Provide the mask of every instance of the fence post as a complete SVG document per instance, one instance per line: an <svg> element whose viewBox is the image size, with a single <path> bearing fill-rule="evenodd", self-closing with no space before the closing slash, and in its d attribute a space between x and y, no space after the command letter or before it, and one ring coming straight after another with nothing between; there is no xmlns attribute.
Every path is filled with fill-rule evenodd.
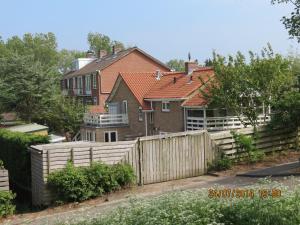
<svg viewBox="0 0 300 225"><path fill-rule="evenodd" d="M93 161L93 148L91 146L90 151L90 165L92 165Z"/></svg>
<svg viewBox="0 0 300 225"><path fill-rule="evenodd" d="M51 151L47 150L47 170L48 176L50 173L50 152Z"/></svg>
<svg viewBox="0 0 300 225"><path fill-rule="evenodd" d="M138 184L139 186L143 185L143 181L142 174L143 176L142 169L142 159L141 161L142 156L140 144L141 144L140 138L138 138L137 141L138 154L138 158L139 172L138 170L139 174L139 179Z"/></svg>
<svg viewBox="0 0 300 225"><path fill-rule="evenodd" d="M73 164L74 166L74 151L72 147L71 149L71 161Z"/></svg>

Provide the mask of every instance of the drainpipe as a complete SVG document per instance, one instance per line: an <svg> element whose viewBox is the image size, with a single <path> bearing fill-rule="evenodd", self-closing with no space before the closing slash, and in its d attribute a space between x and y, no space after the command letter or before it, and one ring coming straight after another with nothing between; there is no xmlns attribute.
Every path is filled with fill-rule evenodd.
<svg viewBox="0 0 300 225"><path fill-rule="evenodd" d="M186 131L186 125L187 121L185 120L187 120L186 113L186 109L184 106L184 131Z"/></svg>
<svg viewBox="0 0 300 225"><path fill-rule="evenodd" d="M146 134L148 134L147 127L148 129L147 124L147 112L145 112L145 136L149 136Z"/></svg>
<svg viewBox="0 0 300 225"><path fill-rule="evenodd" d="M206 129L207 128L207 124L206 113L206 107L204 107L203 110L203 123L204 121L203 129Z"/></svg>

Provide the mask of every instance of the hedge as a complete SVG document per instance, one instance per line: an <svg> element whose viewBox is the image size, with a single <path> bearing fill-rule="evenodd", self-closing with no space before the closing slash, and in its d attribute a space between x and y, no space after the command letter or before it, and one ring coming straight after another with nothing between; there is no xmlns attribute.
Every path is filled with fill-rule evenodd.
<svg viewBox="0 0 300 225"><path fill-rule="evenodd" d="M28 151L28 147L31 145L49 143L49 137L45 136L36 135L10 131L6 129L0 129L0 157L4 164L5 168L9 171L9 175L10 183L19 187L19 188L23 188L29 190L31 187L31 165L30 154Z"/></svg>
<svg viewBox="0 0 300 225"><path fill-rule="evenodd" d="M111 192L127 186L133 183L135 179L134 171L130 165L126 164L122 164L108 165L100 163L95 163L89 167L75 167L70 161L65 168L59 171L52 172L48 178L48 184L53 193L56 195L56 201L65 202L83 201L94 197L101 196L102 194Z"/></svg>

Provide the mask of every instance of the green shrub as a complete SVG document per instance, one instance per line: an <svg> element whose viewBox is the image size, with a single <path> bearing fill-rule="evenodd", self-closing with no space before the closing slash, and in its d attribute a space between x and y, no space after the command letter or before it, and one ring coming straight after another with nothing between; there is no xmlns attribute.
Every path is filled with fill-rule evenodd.
<svg viewBox="0 0 300 225"><path fill-rule="evenodd" d="M235 132L231 132L232 135L235 141L235 143L237 147L237 154L238 160L239 160L242 153L246 153L247 157L246 158L247 162L253 163L259 161L261 161L264 157L265 155L263 151L257 149L254 144L253 138L244 134L239 134Z"/></svg>
<svg viewBox="0 0 300 225"><path fill-rule="evenodd" d="M126 164L122 164L108 165L100 163L94 163L89 167L74 167L70 162L66 165L68 166L62 170L51 173L48 178L48 184L50 188L56 195L56 200L66 202L78 201L82 201L94 197L101 196L102 194L111 192L116 190L122 187L127 186L133 182L135 177L133 170L130 165Z"/></svg>
<svg viewBox="0 0 300 225"><path fill-rule="evenodd" d="M209 198L207 189L200 190L184 191L174 192L142 200L142 199L132 199L129 204L110 211L93 220L89 220L79 223L83 225L121 225L144 224L151 225L162 224L179 225L183 224L194 225L262 225L293 225L300 224L300 199L299 190L292 192L286 190L282 191L283 196L275 198L269 196L265 198L259 198L258 190L267 187L261 186L255 187L248 187L255 190L254 198L235 198Z"/></svg>
<svg viewBox="0 0 300 225"><path fill-rule="evenodd" d="M232 167L232 160L227 157L229 156L227 156L223 153L222 152L221 158L217 160L210 165L209 166L208 170L211 171L221 171L229 169Z"/></svg>
<svg viewBox="0 0 300 225"><path fill-rule="evenodd" d="M83 169L79 167L73 167L72 163L68 162L66 167L62 170L51 173L48 178L48 181L50 189L53 189L57 199L61 201L69 202L76 201L82 201L88 199L92 196L91 185Z"/></svg>
<svg viewBox="0 0 300 225"><path fill-rule="evenodd" d="M15 206L12 203L13 199L15 198L15 194L9 191L0 191L0 218L5 216L13 214L15 210Z"/></svg>
<svg viewBox="0 0 300 225"><path fill-rule="evenodd" d="M4 164L2 160L0 160L0 169L4 169Z"/></svg>
<svg viewBox="0 0 300 225"><path fill-rule="evenodd" d="M32 145L44 143L48 143L49 141L48 137L17 132L13 132L6 129L0 129L0 157L4 163L5 167L9 172L10 180L12 184L29 189L31 188L31 167L30 154L28 151L28 147Z"/></svg>
<svg viewBox="0 0 300 225"><path fill-rule="evenodd" d="M112 167L115 178L115 179L117 182L121 187L126 186L131 184L135 181L135 177L133 169L129 164L116 164Z"/></svg>

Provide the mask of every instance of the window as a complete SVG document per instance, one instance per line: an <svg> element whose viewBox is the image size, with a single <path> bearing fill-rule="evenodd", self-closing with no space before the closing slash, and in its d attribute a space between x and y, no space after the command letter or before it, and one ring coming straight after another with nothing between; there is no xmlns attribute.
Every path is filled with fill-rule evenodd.
<svg viewBox="0 0 300 225"><path fill-rule="evenodd" d="M127 100L123 100L122 104L123 106L123 113L126 114L127 114L128 110L127 112L128 109Z"/></svg>
<svg viewBox="0 0 300 225"><path fill-rule="evenodd" d="M90 92L91 88L91 77L92 76L89 75L85 76L85 88L86 92Z"/></svg>
<svg viewBox="0 0 300 225"><path fill-rule="evenodd" d="M169 112L170 110L170 102L168 101L163 101L162 104L162 111L165 112Z"/></svg>
<svg viewBox="0 0 300 225"><path fill-rule="evenodd" d="M104 134L104 141L107 142L116 142L118 139L117 135L117 131L105 131Z"/></svg>
<svg viewBox="0 0 300 225"><path fill-rule="evenodd" d="M96 74L93 74L92 79L93 79L92 83L93 81L93 89L97 89L97 78Z"/></svg>
<svg viewBox="0 0 300 225"><path fill-rule="evenodd" d="M138 112L138 119L139 121L143 121L143 114L142 109L143 108L139 107Z"/></svg>
<svg viewBox="0 0 300 225"><path fill-rule="evenodd" d="M149 123L152 124L154 123L154 112L150 112L149 115Z"/></svg>
<svg viewBox="0 0 300 225"><path fill-rule="evenodd" d="M74 90L76 87L76 78L75 77L71 78L73 79L73 86L72 86Z"/></svg>
<svg viewBox="0 0 300 225"><path fill-rule="evenodd" d="M96 132L94 131L86 131L86 133L85 140L93 142L97 141L96 140Z"/></svg>
<svg viewBox="0 0 300 225"><path fill-rule="evenodd" d="M69 89L69 79L66 79L66 89Z"/></svg>
<svg viewBox="0 0 300 225"><path fill-rule="evenodd" d="M96 105L97 105L97 97L94 97L93 100L93 104Z"/></svg>
<svg viewBox="0 0 300 225"><path fill-rule="evenodd" d="M77 85L78 89L82 89L82 76L78 77L78 78L77 82L78 81Z"/></svg>

